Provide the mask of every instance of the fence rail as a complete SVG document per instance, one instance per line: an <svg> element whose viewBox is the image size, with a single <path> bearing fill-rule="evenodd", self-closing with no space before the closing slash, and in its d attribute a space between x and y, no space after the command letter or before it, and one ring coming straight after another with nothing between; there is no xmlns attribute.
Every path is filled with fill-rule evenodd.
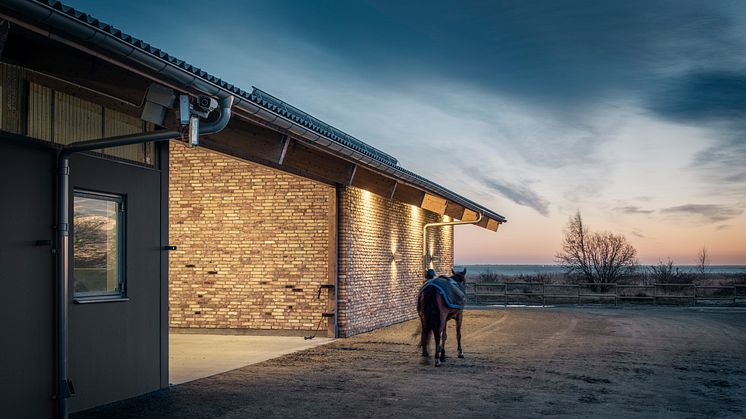
<svg viewBox="0 0 746 419"><path fill-rule="evenodd" d="M506 305L525 304L548 305L574 303L578 305L587 304L601 304L640 303L664 304L683 303L694 306L705 304L710 305L728 303L733 306L746 303L746 284L722 285L668 284L633 285L581 283L577 284L552 284L528 282L493 282L491 283L467 283L467 302L475 304L501 304Z"/></svg>

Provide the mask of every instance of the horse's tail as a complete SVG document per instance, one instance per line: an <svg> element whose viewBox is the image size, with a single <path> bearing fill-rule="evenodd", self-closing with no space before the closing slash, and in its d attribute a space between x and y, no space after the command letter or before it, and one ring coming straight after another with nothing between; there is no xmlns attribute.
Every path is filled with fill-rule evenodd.
<svg viewBox="0 0 746 419"><path fill-rule="evenodd" d="M440 326L441 317L437 302L439 290L433 286L425 286L421 291L417 303L417 308L421 318L422 328L422 334L423 338L420 344L421 346L425 346L429 340L430 333L436 334L440 331Z"/></svg>

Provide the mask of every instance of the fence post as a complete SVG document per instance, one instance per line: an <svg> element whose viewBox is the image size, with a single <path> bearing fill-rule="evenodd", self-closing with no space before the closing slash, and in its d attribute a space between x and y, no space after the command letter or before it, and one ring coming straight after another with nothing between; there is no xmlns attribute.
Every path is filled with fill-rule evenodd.
<svg viewBox="0 0 746 419"><path fill-rule="evenodd" d="M695 306L696 308L697 294L697 288L696 284L692 284L691 286L693 287L693 302L692 306Z"/></svg>
<svg viewBox="0 0 746 419"><path fill-rule="evenodd" d="M617 284L614 284L614 293L615 301L614 299L615 307L617 306L618 298L618 288Z"/></svg>
<svg viewBox="0 0 746 419"><path fill-rule="evenodd" d="M508 301L507 284L507 282L504 282L504 307L507 307Z"/></svg>
<svg viewBox="0 0 746 419"><path fill-rule="evenodd" d="M473 286L474 288L474 295L475 305L478 305L478 287L477 289L478 284L475 282Z"/></svg>
<svg viewBox="0 0 746 419"><path fill-rule="evenodd" d="M578 284L576 285L577 295L577 304L579 307L581 303L580 292L580 285Z"/></svg>
<svg viewBox="0 0 746 419"><path fill-rule="evenodd" d="M731 305L735 306L736 304L737 288L734 283L733 288L733 304Z"/></svg>
<svg viewBox="0 0 746 419"><path fill-rule="evenodd" d="M693 306L696 307L697 305L698 294L697 292L698 288L695 283L694 288L694 302Z"/></svg>
<svg viewBox="0 0 746 419"><path fill-rule="evenodd" d="M654 283L653 286L653 297L654 305L657 305L657 284Z"/></svg>
<svg viewBox="0 0 746 419"><path fill-rule="evenodd" d="M545 285L542 281L542 296L541 294L542 300L542 307L545 307ZM734 293L734 305L735 303L735 291Z"/></svg>

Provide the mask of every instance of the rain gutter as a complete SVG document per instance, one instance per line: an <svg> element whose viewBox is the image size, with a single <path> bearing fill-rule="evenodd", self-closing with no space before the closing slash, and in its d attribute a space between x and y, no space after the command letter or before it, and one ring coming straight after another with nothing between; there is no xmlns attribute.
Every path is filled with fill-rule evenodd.
<svg viewBox="0 0 746 419"><path fill-rule="evenodd" d="M84 42L93 43L119 57L114 59L73 41L9 17L9 20L52 39L128 69L151 80L155 80L175 90L182 90L184 86L212 96L232 95L236 98L235 109L285 130L351 162L374 168L395 179L434 193L448 200L480 213L501 223L508 221L504 217L435 183L399 166L390 160L385 153L375 150L382 155L377 157L373 152L357 150L338 141L334 140L277 113L256 104L256 89L250 94L200 70L186 66L200 75L198 75L165 59L169 55L155 48L154 53L143 50L145 42L137 40L143 47L137 47L100 28L65 13L65 6L61 6L63 10L53 7L47 2L34 0L4 0L6 6L62 31ZM183 86L179 88L122 62L121 59L131 60Z"/></svg>
<svg viewBox="0 0 746 419"><path fill-rule="evenodd" d="M424 272L428 271L429 263L427 249L427 229L432 227L445 226L465 225L470 224L476 224L480 222L483 217L482 213L478 213L478 217L476 220L462 221L439 222L433 223L428 223L423 226L423 258Z"/></svg>

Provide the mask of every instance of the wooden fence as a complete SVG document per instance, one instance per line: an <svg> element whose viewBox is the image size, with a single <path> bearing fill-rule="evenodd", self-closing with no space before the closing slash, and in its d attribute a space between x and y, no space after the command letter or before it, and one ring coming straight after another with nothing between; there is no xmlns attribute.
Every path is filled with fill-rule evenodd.
<svg viewBox="0 0 746 419"><path fill-rule="evenodd" d="M528 282L495 282L493 283L467 283L467 301L471 304L527 305L586 304L608 304L637 303L657 305L685 304L690 306L705 305L738 305L746 303L746 285L716 285L670 284L635 285L601 284L582 283L578 284L551 284Z"/></svg>

